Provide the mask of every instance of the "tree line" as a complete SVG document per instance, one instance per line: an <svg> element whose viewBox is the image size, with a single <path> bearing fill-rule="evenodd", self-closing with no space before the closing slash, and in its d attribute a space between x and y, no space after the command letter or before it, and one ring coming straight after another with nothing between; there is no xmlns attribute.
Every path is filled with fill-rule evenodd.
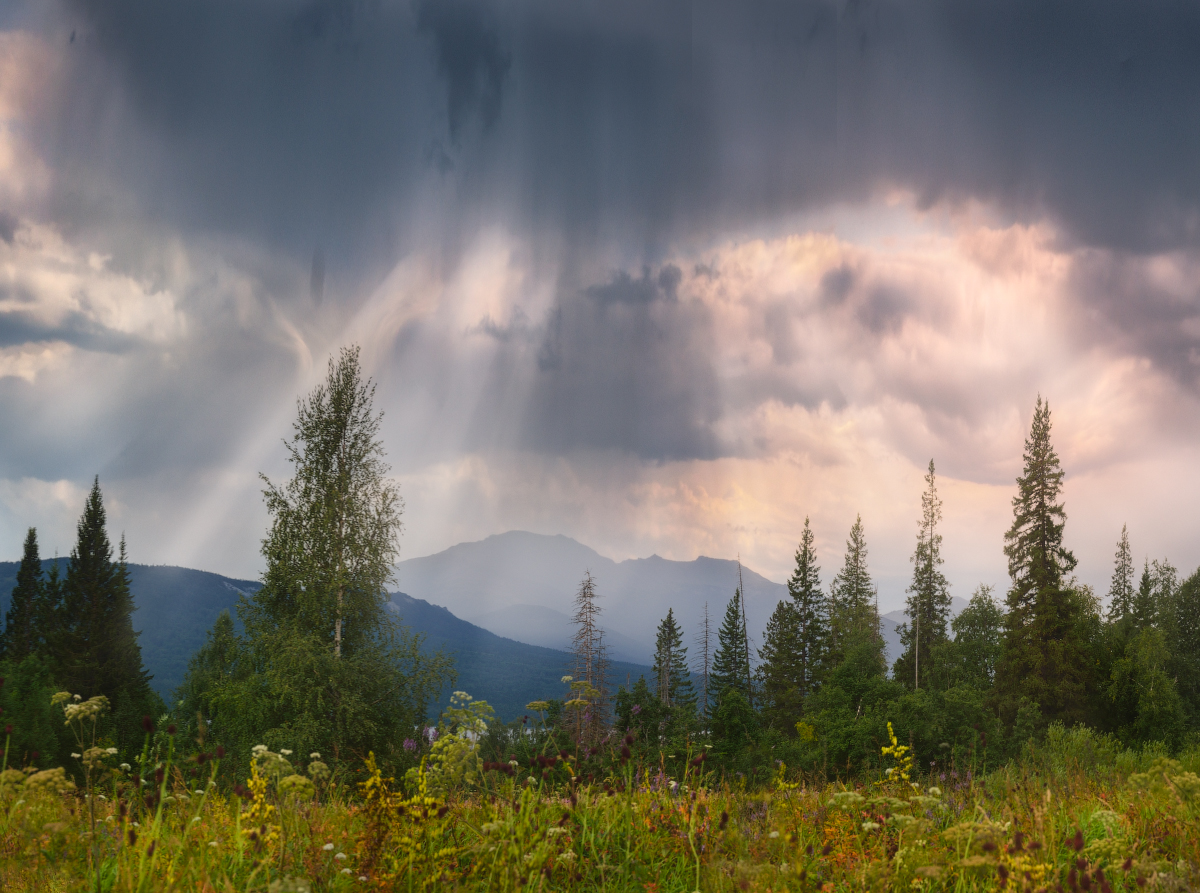
<svg viewBox="0 0 1200 893"><path fill-rule="evenodd" d="M1114 735L1131 747L1157 741L1174 750L1200 735L1200 570L1183 581L1167 560L1146 561L1137 580L1127 528L1121 529L1105 611L1093 590L1075 578L1076 559L1064 545L1066 514L1061 497L1064 472L1052 443L1050 406L1039 397L1024 451L1024 468L1012 501L1013 521L1003 540L1011 584L1002 601L986 585L977 588L963 612L952 618L950 585L942 571L942 508L933 460L927 470L906 601L907 621L899 627L902 655L888 668L861 515L850 530L842 566L823 588L812 526L805 518L786 599L777 603L757 648L746 629L744 589L739 579L711 648L707 610L692 662L672 610L659 624L653 674L614 695L614 730L633 730L641 746L680 756L695 742L705 742L725 764L740 771L765 771L781 760L830 773L854 773L875 764L888 720L933 765L983 768L1016 755L1027 742L1042 737L1051 724L1085 725ZM602 691L606 680L591 680Z"/></svg>

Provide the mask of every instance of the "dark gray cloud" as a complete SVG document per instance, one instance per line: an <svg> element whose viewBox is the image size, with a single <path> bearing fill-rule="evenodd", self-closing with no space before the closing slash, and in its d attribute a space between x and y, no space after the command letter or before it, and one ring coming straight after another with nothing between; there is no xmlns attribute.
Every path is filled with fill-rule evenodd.
<svg viewBox="0 0 1200 893"><path fill-rule="evenodd" d="M562 298L552 312L537 357L538 368L523 427L525 447L554 452L593 448L622 450L654 460L712 458L722 451L712 427L720 417L721 397L712 360L712 324L703 306L678 301L675 294L681 272L670 264L654 274L647 268L638 279L620 273L609 282Z"/></svg>
<svg viewBox="0 0 1200 893"><path fill-rule="evenodd" d="M723 417L710 348L718 334L702 310L675 299L683 274L662 261L680 245L763 227L832 202L860 202L891 186L911 189L926 204L981 198L1016 218L1056 220L1068 239L1134 258L1143 251L1196 247L1200 229L1200 8L1167 2L946 0L919 5L891 0L562 4L559 0L410 2L375 0L216 0L63 2L57 20L42 19L70 60L64 92L33 111L29 134L56 174L44 214L65 230L88 229L99 242L126 199L150 225L249 246L246 252L293 258L309 285L267 287L272 296L328 304L365 289L405 253L434 246L451 266L476 232L500 224L564 285L548 319L482 320L476 330L501 344L494 387L521 380L518 357L535 366L528 407L497 399L480 411L480 440L496 429L495 406L522 419L522 444L539 450L623 449L654 459L715 456L730 450L712 432ZM1194 382L1195 345L1178 302L1150 298L1143 314L1125 276L1097 269L1079 299L1128 345ZM868 347L900 330L928 302L840 267L825 275L819 297L820 312L844 314ZM782 371L734 383L747 399L842 406L848 397L829 375L800 381ZM787 306L771 310L769 345L781 367L802 359ZM446 370L454 357L418 326L405 330L395 348L435 352L429 369ZM966 398L916 383L934 411ZM447 375L421 382L437 403L449 401ZM46 338L13 315L7 338ZM80 328L66 331L80 347L104 343Z"/></svg>
<svg viewBox="0 0 1200 893"><path fill-rule="evenodd" d="M1195 265L1176 257L1179 267L1170 285L1142 258L1119 252L1094 252L1082 255L1075 267L1072 288L1080 301L1076 332L1081 341L1107 344L1124 353L1145 357L1186 388L1200 391L1200 286L1197 282Z"/></svg>
<svg viewBox="0 0 1200 893"><path fill-rule="evenodd" d="M55 322L49 323L26 311L15 310L11 311L0 311L0 348L32 343L37 344L55 342L62 342L91 351L110 353L123 353L136 347L140 340L128 334L105 327L80 311L71 311Z"/></svg>
<svg viewBox="0 0 1200 893"><path fill-rule="evenodd" d="M306 256L319 238L333 257L369 257L412 235L422 181L452 178L455 229L482 209L534 230L560 233L574 244L598 240L654 255L681 235L721 230L830 201L862 198L883 183L911 188L928 201L980 196L1019 214L1051 213L1079 240L1140 250L1192 243L1200 236L1200 52L1200 8L1169 2L884 2L612 3L593 6L534 0L503 5L484 2L408 3L115 0L66 6L66 21L80 29L74 81L65 100L47 113L41 135L64 163L103 171L143 195L147 207L175 220L277 240Z"/></svg>
<svg viewBox="0 0 1200 893"><path fill-rule="evenodd" d="M18 218L10 212L0 209L0 240L1 240L11 245L14 241L16 230L19 224Z"/></svg>

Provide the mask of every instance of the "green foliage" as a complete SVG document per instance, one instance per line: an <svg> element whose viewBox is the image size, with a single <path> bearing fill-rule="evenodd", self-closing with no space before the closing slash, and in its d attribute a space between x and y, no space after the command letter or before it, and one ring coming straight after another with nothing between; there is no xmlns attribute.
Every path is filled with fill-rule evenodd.
<svg viewBox="0 0 1200 893"><path fill-rule="evenodd" d="M32 654L44 652L45 634L50 627L52 606L47 605L47 593L39 553L36 529L29 528L24 545L23 556L16 575L16 581L5 617L3 631L0 635L0 657L17 663Z"/></svg>
<svg viewBox="0 0 1200 893"><path fill-rule="evenodd" d="M442 653L426 654L420 640L387 616L384 585L397 550L400 496L387 481L370 383L361 381L356 347L330 361L326 381L300 403L289 452L295 475L282 488L269 484L264 494L274 523L262 546L267 565L263 587L237 605L245 632L238 636L228 615L219 618L203 650L195 656L180 692L179 721L212 720L211 731L231 752L245 754L253 744L330 754L336 767L345 759L360 760L374 750L385 763L406 763L402 742L424 723L429 706L453 675L451 661Z"/></svg>
<svg viewBox="0 0 1200 893"><path fill-rule="evenodd" d="M1006 631L1002 656L997 669L995 698L1004 717L1011 722L1022 699L1038 703L1046 721L1080 722L1089 717L1090 692L1094 690L1095 662L1084 637L1090 600L1065 578L1077 562L1062 543L1066 514L1059 500L1064 474L1050 439L1051 426L1049 406L1039 396L1024 454L1024 474L1017 479L1018 493L1013 499L1014 520L1005 538L1011 584L1007 597Z"/></svg>
<svg viewBox="0 0 1200 893"><path fill-rule="evenodd" d="M1127 525L1123 525L1115 556L1113 574L1108 595L1109 605L1108 619L1110 623L1123 625L1131 621L1134 611L1135 591L1133 581L1133 561L1128 534Z"/></svg>
<svg viewBox="0 0 1200 893"><path fill-rule="evenodd" d="M162 703L149 686L150 675L144 671L138 637L132 626L133 601L130 591L124 539L120 544L116 562L106 530L106 514L97 477L90 492L77 528L77 542L69 560L53 631L49 636L48 649L56 681L62 688L91 696L104 695L112 708L103 730L129 756L142 744L141 718L162 712ZM56 577L47 582L50 590L57 588Z"/></svg>
<svg viewBox="0 0 1200 893"><path fill-rule="evenodd" d="M50 664L45 657L33 654L19 661L5 660L0 662L0 730L11 725L12 733L9 737L9 765L21 767L65 762L70 750L70 741L64 730L61 712L51 706L50 699L58 689L52 677Z"/></svg>
<svg viewBox="0 0 1200 893"><path fill-rule="evenodd" d="M1158 740L1173 748L1180 744L1186 720L1184 703L1178 692L1175 681L1171 674L1171 662L1165 634L1159 629L1147 628L1130 638L1122 656L1113 665L1108 692L1114 714L1109 722L1116 727L1122 740L1130 744L1143 744Z"/></svg>
<svg viewBox="0 0 1200 893"><path fill-rule="evenodd" d="M740 587L728 604L718 634L718 643L713 658L709 679L710 697L715 696L718 702L726 689L733 689L741 693L747 704L752 696L747 630L745 624Z"/></svg>
<svg viewBox="0 0 1200 893"><path fill-rule="evenodd" d="M476 786L482 779L482 761L480 755L480 743L494 717L494 712L486 701L476 701L464 692L458 691L453 693L450 704L439 724L439 734L433 744L424 766L411 768L406 774L406 782L410 790L416 790L421 784L421 772L425 773L425 782L431 792L444 794L452 789Z"/></svg>
<svg viewBox="0 0 1200 893"><path fill-rule="evenodd" d="M1200 728L1200 570L1197 570L1176 589L1167 607L1164 625L1167 647L1170 657L1170 674L1175 680L1187 714L1189 726L1193 729Z"/></svg>
<svg viewBox="0 0 1200 893"><path fill-rule="evenodd" d="M867 567L867 549L861 516L858 516L850 531L843 567L830 584L830 664L835 665L846 659L852 651L859 651L864 644L871 646L879 673L884 672L884 643L881 635L877 601L877 592Z"/></svg>
<svg viewBox="0 0 1200 893"><path fill-rule="evenodd" d="M780 601L768 622L759 658L758 680L763 699L762 712L769 725L788 734L794 731L796 721L803 715L805 700L818 688L824 667L829 635L828 619L829 605L821 589L811 526L807 517L796 554L796 567L788 583L790 601Z"/></svg>
<svg viewBox="0 0 1200 893"><path fill-rule="evenodd" d="M982 692L989 691L994 681L995 669L1001 655L1004 626L1004 615L1001 606L992 598L990 586L982 585L976 589L965 609L951 621L952 639L937 647L934 660L936 668L934 687L945 689L955 686L968 686Z"/></svg>

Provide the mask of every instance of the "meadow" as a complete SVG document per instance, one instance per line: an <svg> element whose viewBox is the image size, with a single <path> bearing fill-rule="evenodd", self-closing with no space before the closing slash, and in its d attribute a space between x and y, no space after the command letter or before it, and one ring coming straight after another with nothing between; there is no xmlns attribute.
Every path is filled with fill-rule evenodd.
<svg viewBox="0 0 1200 893"><path fill-rule="evenodd" d="M179 740L173 727L148 733L138 765L110 765L117 757L86 738L104 704L65 700L64 711L82 746L76 767L39 770L7 766L0 775L0 889L7 891L125 891L580 890L638 891L1045 890L1191 890L1200 886L1200 751L1185 751L1172 760L1160 748L1122 749L1112 738L1084 729L1053 726L1041 744L1029 743L1019 759L981 776L950 766L932 775L915 770L922 761L894 738L882 749L879 775L846 783L803 777L779 763L769 783L757 785L710 768L703 746L670 774L667 761L634 758L625 739L611 737L604 747L572 753L543 747L502 762L481 760L477 738L451 735L403 779L387 778L370 754L353 777L334 776L320 756L254 748L248 778L229 786L221 772L224 750Z"/></svg>

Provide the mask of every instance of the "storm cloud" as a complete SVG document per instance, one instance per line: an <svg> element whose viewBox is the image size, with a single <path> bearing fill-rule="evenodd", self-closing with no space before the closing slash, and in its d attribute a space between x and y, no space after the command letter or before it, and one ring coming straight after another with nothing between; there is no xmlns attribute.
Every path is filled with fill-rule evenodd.
<svg viewBox="0 0 1200 893"><path fill-rule="evenodd" d="M916 480L931 454L980 506L1014 477L1027 409L1044 392L1064 418L1062 452L1087 474L1107 474L1143 451L1184 449L1200 418L1200 9L1173 2L991 0L605 3L463 0L67 0L13 4L0 20L0 410L24 424L0 430L1 476L23 500L50 500L101 471L163 555L249 575L262 520L254 472L282 473L278 448L296 395L311 385L338 344L359 340L388 413L385 425L397 472L431 523L414 527L423 549L522 523L639 553L745 549L770 568L790 561L790 504L807 500L844 530L864 502L886 515L897 501L878 468L893 463Z"/></svg>

